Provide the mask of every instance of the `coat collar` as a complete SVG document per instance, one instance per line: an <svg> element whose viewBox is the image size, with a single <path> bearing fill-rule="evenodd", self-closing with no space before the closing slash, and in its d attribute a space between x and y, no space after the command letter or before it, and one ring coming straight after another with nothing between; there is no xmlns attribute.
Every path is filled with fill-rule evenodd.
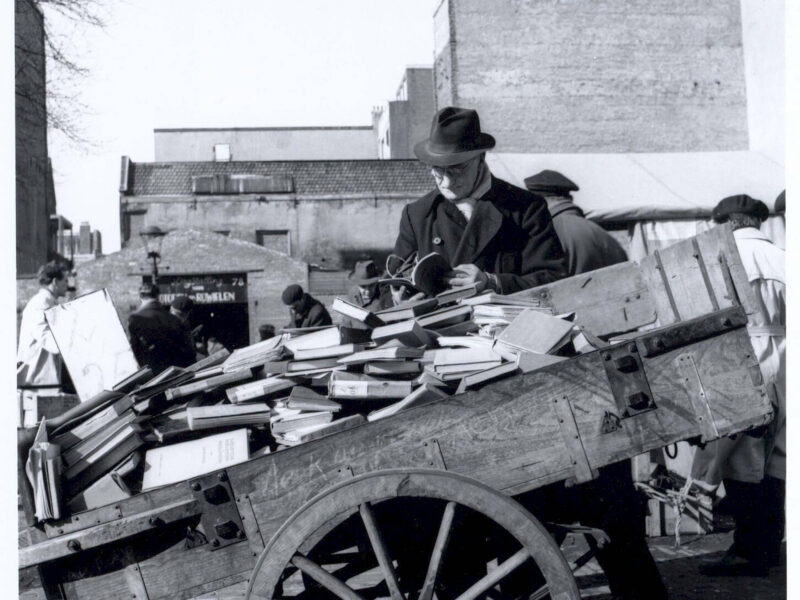
<svg viewBox="0 0 800 600"><path fill-rule="evenodd" d="M772 241L761 231L753 227L747 227L738 229L733 232L735 239L749 239L760 240L770 242Z"/></svg>
<svg viewBox="0 0 800 600"><path fill-rule="evenodd" d="M502 227L503 221L503 214L495 205L496 180L492 176L492 184L488 192L478 200L471 218L468 222L458 245L451 258L451 262L453 265L474 263L477 258L488 244L498 233Z"/></svg>

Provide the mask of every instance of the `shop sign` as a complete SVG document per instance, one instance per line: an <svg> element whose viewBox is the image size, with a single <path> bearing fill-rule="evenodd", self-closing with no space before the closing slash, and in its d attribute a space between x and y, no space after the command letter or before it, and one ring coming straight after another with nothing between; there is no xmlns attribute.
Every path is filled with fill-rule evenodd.
<svg viewBox="0 0 800 600"><path fill-rule="evenodd" d="M158 282L160 292L159 299L163 304L168 305L179 295L185 295L189 297L197 304L242 303L247 303L247 283L246 274L208 274L206 275L159 275Z"/></svg>

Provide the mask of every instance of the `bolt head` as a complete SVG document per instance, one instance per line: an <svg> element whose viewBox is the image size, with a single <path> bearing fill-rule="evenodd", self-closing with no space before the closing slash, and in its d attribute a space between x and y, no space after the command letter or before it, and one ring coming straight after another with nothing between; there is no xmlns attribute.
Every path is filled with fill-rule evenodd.
<svg viewBox="0 0 800 600"><path fill-rule="evenodd" d="M611 355L608 351L602 353L602 356L605 361L609 361L611 359Z"/></svg>
<svg viewBox="0 0 800 600"><path fill-rule="evenodd" d="M221 544L220 543L219 539L215 538L211 541L212 546L217 547Z"/></svg>
<svg viewBox="0 0 800 600"><path fill-rule="evenodd" d="M636 353L638 351L637 346L635 343L630 343L628 346L628 351L632 353Z"/></svg>
<svg viewBox="0 0 800 600"><path fill-rule="evenodd" d="M201 486L200 486L199 482L193 482L191 485L191 489L194 491L199 491Z"/></svg>
<svg viewBox="0 0 800 600"><path fill-rule="evenodd" d="M218 474L218 480L222 482L224 482L228 480L228 477L226 473L224 472Z"/></svg>

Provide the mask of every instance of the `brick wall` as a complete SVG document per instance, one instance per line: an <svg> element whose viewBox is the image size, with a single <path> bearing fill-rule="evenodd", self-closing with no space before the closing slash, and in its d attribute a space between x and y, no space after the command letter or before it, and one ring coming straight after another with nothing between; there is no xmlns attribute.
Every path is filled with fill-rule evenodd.
<svg viewBox="0 0 800 600"><path fill-rule="evenodd" d="M484 129L496 136L500 152L651 152L741 150L747 148L747 113L740 4L738 0L707 2L700 0L523 0L445 0L435 15L436 87L438 108L451 103L478 109Z"/></svg>

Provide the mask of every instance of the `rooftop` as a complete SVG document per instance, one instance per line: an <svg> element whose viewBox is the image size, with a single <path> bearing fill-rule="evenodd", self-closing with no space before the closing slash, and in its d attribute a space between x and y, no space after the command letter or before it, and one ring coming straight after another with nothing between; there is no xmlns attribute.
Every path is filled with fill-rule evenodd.
<svg viewBox="0 0 800 600"><path fill-rule="evenodd" d="M357 194L380 193L407 193L412 196L426 194L434 185L429 168L414 160L375 160L278 161L136 163L131 161L127 188L129 196L192 195L192 177L218 175L291 175L294 179L295 195Z"/></svg>

